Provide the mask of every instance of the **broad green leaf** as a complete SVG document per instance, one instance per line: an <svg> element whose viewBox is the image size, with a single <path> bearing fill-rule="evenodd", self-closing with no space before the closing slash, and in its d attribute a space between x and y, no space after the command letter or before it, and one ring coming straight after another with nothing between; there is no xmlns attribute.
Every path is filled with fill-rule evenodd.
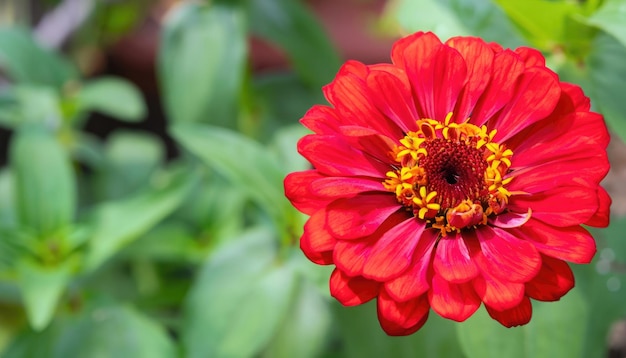
<svg viewBox="0 0 626 358"><path fill-rule="evenodd" d="M507 329L491 318L483 308L479 309L476 313L465 322L457 325L457 332L464 354L469 358L478 357L482 358L499 357L521 358L548 357L583 357L583 346L585 341L588 312L588 306L579 289L574 289L558 302L541 302L533 301L533 317L528 325Z"/></svg>
<svg viewBox="0 0 626 358"><path fill-rule="evenodd" d="M304 136L311 133L310 131L301 125L284 126L276 132L270 147L275 151L283 170L285 174L296 171L302 171L311 168L311 164L303 157L298 153L297 146L298 141Z"/></svg>
<svg viewBox="0 0 626 358"><path fill-rule="evenodd" d="M493 41L510 48L521 46L524 42L514 28L501 9L490 1L476 0L446 0L442 1L430 0L393 0L389 4L383 19L385 26L393 28L396 23L402 28L408 31L433 31L443 40L456 36L465 35L478 36L487 41Z"/></svg>
<svg viewBox="0 0 626 358"><path fill-rule="evenodd" d="M65 326L65 321L56 320L42 331L35 331L31 329L25 329L12 337L13 339L6 348L1 352L3 358L33 358L50 357L53 350L57 342L59 334Z"/></svg>
<svg viewBox="0 0 626 358"><path fill-rule="evenodd" d="M60 90L66 82L73 79L77 79L78 74L75 68L66 60L52 51L44 48L37 43L28 30L17 27L5 27L0 29L0 69L11 77L16 82L22 84L33 84L49 86Z"/></svg>
<svg viewBox="0 0 626 358"><path fill-rule="evenodd" d="M197 241L199 247L206 252L226 241L236 237L250 221L250 198L236 186L226 182L226 179L216 175L208 176L195 188L193 193L175 214L175 218L191 224L200 231L200 237Z"/></svg>
<svg viewBox="0 0 626 358"><path fill-rule="evenodd" d="M86 312L64 330L61 333L50 356L54 358L78 357L99 358L105 358L113 355L122 357L145 358L172 358L177 357L176 348L165 329L152 319L128 306L114 305L110 306L98 307Z"/></svg>
<svg viewBox="0 0 626 358"><path fill-rule="evenodd" d="M254 133L257 138L264 142L271 138L276 130L286 125L296 124L299 119L303 117L307 110L316 104L326 102L319 87L315 88L308 86L293 73L273 73L256 76L252 80L250 88L251 93L249 97L252 102L252 109L248 116L242 116L242 128L251 129L246 133Z"/></svg>
<svg viewBox="0 0 626 358"><path fill-rule="evenodd" d="M62 124L63 116L60 106L60 99L58 93L53 89L48 87L29 85L16 85L11 88L11 103L7 103L7 107L5 109L3 122L7 127L16 128L23 124L34 124L51 128L56 128Z"/></svg>
<svg viewBox="0 0 626 358"><path fill-rule="evenodd" d="M138 240L134 242L125 250L124 254L134 258L139 258L155 262L197 262L200 258L201 251L197 250L197 239L195 230L192 230L186 225L181 222L171 222L167 222L157 226Z"/></svg>
<svg viewBox="0 0 626 358"><path fill-rule="evenodd" d="M313 88L318 88L330 82L340 66L341 61L336 51L333 47L329 39L317 21L299 0L251 0L249 9L251 28L253 33L278 45L287 53L295 70L302 79Z"/></svg>
<svg viewBox="0 0 626 358"><path fill-rule="evenodd" d="M161 81L166 111L173 122L202 122L235 128L238 97L241 89L246 58L246 42L245 17L242 9L233 4L229 5L216 4L204 5L184 1L167 15L162 35L159 56L159 77Z"/></svg>
<svg viewBox="0 0 626 358"><path fill-rule="evenodd" d="M188 357L253 357L265 347L277 330L292 301L295 287L295 271L289 266L280 264L276 261L275 241L274 234L264 229L256 229L223 246L215 252L203 267L192 288L185 303L185 317L183 327L183 343Z"/></svg>
<svg viewBox="0 0 626 358"><path fill-rule="evenodd" d="M588 24L595 26L614 36L617 40L621 42L622 46L626 46L626 2L619 0L608 0L591 16L586 20Z"/></svg>
<svg viewBox="0 0 626 358"><path fill-rule="evenodd" d="M18 131L12 139L10 149L10 161L14 176L14 184L16 189L17 209L20 222L22 226L32 231L35 235L42 236L54 235L72 223L76 209L76 186L74 174L68 156L52 134L40 129L28 127Z"/></svg>
<svg viewBox="0 0 626 358"><path fill-rule="evenodd" d="M327 298L321 295L317 288L307 280L300 280L295 299L286 315L286 318L263 355L267 357L318 357L325 347L332 321L332 312Z"/></svg>
<svg viewBox="0 0 626 358"><path fill-rule="evenodd" d="M593 229L592 232L597 241L598 251L591 265L578 265L574 267L577 285L588 301L592 310L587 325L584 357L593 357L606 355L607 343L607 336L612 323L626 316L626 307L623 303L626 290L626 274L622 269L626 263L626 243L624 239L624 230L626 230L626 218L613 217L610 226L604 229Z"/></svg>
<svg viewBox="0 0 626 358"><path fill-rule="evenodd" d="M576 29L576 24L570 16L582 13L582 8L574 2L560 0L560 1L535 0L517 1L495 0L518 27L529 41L535 46L545 50L551 50L557 45L561 45L569 40L573 28Z"/></svg>
<svg viewBox="0 0 626 358"><path fill-rule="evenodd" d="M0 169L0 226L7 227L15 227L17 224L16 212L13 204L15 199L13 175L8 168Z"/></svg>
<svg viewBox="0 0 626 358"><path fill-rule="evenodd" d="M419 331L410 336L398 337L390 337L382 329L379 324L376 311L376 302L372 302L358 307L346 307L336 304L336 312L344 341L345 356L354 358L361 357L396 357L400 358L421 357L462 357L461 352L455 338L454 329L455 323L441 318L434 313L430 314L427 322Z"/></svg>
<svg viewBox="0 0 626 358"><path fill-rule="evenodd" d="M93 233L86 259L86 267L90 270L94 269L126 245L148 231L176 209L182 202L197 179L197 173L181 170L180 172L157 179L141 193L127 199L108 202L97 208L95 213Z"/></svg>
<svg viewBox="0 0 626 358"><path fill-rule="evenodd" d="M52 267L46 267L34 262L28 261L21 261L17 267L19 286L21 290L27 315L30 325L34 330L39 331L45 328L49 324L52 319L62 294L70 280L73 267L75 264L73 260L68 260L60 265Z"/></svg>
<svg viewBox="0 0 626 358"><path fill-rule="evenodd" d="M589 77L593 87L592 92L594 96L591 101L595 109L604 115L606 121L612 131L616 134L624 141L626 141L626 118L623 113L626 113L626 102L622 94L623 89L623 85L626 81L626 48L612 37L604 34L599 34L594 41L592 45L592 52L589 57L587 62L589 67Z"/></svg>
<svg viewBox="0 0 626 358"><path fill-rule="evenodd" d="M128 196L145 186L145 183L150 181L150 177L164 161L165 149L162 142L156 137L147 133L123 131L117 131L108 138L104 151L105 163L100 172L99 179L103 196L109 199L115 199Z"/></svg>
<svg viewBox="0 0 626 358"><path fill-rule="evenodd" d="M132 122L136 122L142 120L146 115L146 107L141 94L137 88L129 82L118 78L109 77L105 77L89 81L83 84L78 93L76 99L78 108L83 111L96 111L113 117L117 119Z"/></svg>
<svg viewBox="0 0 626 358"><path fill-rule="evenodd" d="M282 190L283 173L278 162L268 149L236 132L216 127L193 124L178 124L172 127L171 133L188 151L197 156L208 166L221 173L242 191L248 194L279 223L283 220L288 205Z"/></svg>

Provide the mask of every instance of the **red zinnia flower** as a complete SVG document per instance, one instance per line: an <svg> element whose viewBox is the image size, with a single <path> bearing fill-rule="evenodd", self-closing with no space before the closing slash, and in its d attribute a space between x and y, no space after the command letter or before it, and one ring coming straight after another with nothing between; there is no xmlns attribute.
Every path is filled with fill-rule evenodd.
<svg viewBox="0 0 626 358"><path fill-rule="evenodd" d="M589 263L596 251L594 238L580 224L601 227L608 225L610 198L599 184L610 168L605 151L609 138L602 116L590 111L589 101L578 86L561 82L538 51L529 48L507 49L470 37L455 37L443 43L432 33L418 33L399 40L392 48L392 64L365 65L355 61L347 62L323 92L333 107L315 106L300 121L315 133L299 140L298 151L313 164L313 170L291 173L285 180L286 195L297 209L310 216L300 243L305 255L315 263L336 266L330 278L330 293L345 306L358 305L377 297L378 316L382 327L390 336L414 333L424 324L431 309L449 320L464 321L483 303L491 317L508 327L527 323L531 316L530 298L542 301L556 301L574 286L574 277L567 262Z"/></svg>

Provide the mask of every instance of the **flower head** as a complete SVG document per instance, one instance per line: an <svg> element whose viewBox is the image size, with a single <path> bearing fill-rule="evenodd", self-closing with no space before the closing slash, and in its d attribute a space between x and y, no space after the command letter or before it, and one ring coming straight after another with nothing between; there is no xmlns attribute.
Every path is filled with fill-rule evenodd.
<svg viewBox="0 0 626 358"><path fill-rule="evenodd" d="M589 101L578 86L558 81L558 76L546 67L541 53L527 47L511 50L470 37L455 37L443 43L433 34L420 32L399 40L392 49L392 64L367 65L349 60L323 92L332 106L315 106L307 112L300 122L315 133L301 139L297 148L315 169L289 174L285 180L285 193L297 209L310 216L300 242L304 254L315 263L336 266L330 278L330 293L345 306L359 305L376 297L379 322L389 335L406 335L417 331L425 322L431 309L448 320L463 321L472 315L483 303L491 317L508 327L525 324L531 319L531 300L556 301L574 287L574 277L567 262L589 263L596 251L594 238L580 224L599 227L608 226L610 198L599 184L610 168L605 151L609 138L602 116L590 111Z"/></svg>

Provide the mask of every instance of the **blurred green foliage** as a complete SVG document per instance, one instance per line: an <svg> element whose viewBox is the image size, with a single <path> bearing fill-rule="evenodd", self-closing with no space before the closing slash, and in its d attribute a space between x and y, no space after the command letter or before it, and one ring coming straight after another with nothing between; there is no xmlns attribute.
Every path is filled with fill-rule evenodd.
<svg viewBox="0 0 626 358"><path fill-rule="evenodd" d="M85 78L69 57L40 45L27 27L0 27L0 71L10 81L0 84L0 124L11 131L9 163L0 172L0 349L5 357L381 357L447 356L486 357L596 357L604 355L606 335L611 322L626 315L626 242L623 238L626 219L616 217L608 229L597 231L599 253L591 265L575 267L578 287L558 303L534 303L534 318L528 326L507 330L489 318L483 310L461 325L431 315L425 327L411 337L387 337L378 326L374 304L344 309L330 298L327 286L329 268L313 265L300 253L297 242L306 218L291 207L283 195L282 180L288 172L306 169L308 164L296 153L296 141L307 132L296 122L312 104L324 102L319 88L330 81L341 60L324 30L304 3L290 0L249 0L206 3L181 1L165 16L158 55L158 77L170 133L182 155L167 161L163 140L151 134L121 130L101 141L84 130L85 122L94 111L128 122L142 121L148 113L139 90L127 80L113 77ZM391 0L380 21L395 34L431 29L443 39L456 35L476 35L509 47L528 45L539 48L562 78L582 85L615 134L626 140L626 102L622 98L626 78L626 1ZM97 6L94 21L78 30L82 43L112 38L131 28L148 1ZM291 62L292 72L256 74L249 70L248 38L253 34L280 47Z"/></svg>

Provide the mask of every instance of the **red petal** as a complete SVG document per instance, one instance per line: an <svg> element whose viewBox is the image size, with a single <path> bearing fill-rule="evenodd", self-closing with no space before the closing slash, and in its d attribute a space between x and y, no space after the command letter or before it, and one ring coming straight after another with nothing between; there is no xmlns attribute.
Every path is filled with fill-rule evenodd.
<svg viewBox="0 0 626 358"><path fill-rule="evenodd" d="M401 302L418 297L427 291L430 287L428 276L432 254L432 250L436 243L440 233L436 230L425 230L422 235L414 252L413 261L409 269L396 278L385 283L385 288L389 295L395 300Z"/></svg>
<svg viewBox="0 0 626 358"><path fill-rule="evenodd" d="M298 151L304 157L322 174L345 176L365 176L385 179L385 173L389 170L389 166L354 148L346 143L343 137L327 135L307 135L298 142Z"/></svg>
<svg viewBox="0 0 626 358"><path fill-rule="evenodd" d="M596 251L596 246L595 241L589 232L580 226L562 227L556 227L546 224L541 221L531 218L527 224L522 227L509 230L512 234L533 244L539 252L559 259L582 264L589 263L592 259Z"/></svg>
<svg viewBox="0 0 626 358"><path fill-rule="evenodd" d="M557 75L546 68L533 67L528 69L521 75L515 88L515 94L510 100L497 117L494 117L490 122L489 128L494 128L498 130L493 140L501 142L511 137L521 130L546 117L553 111L560 98L561 92Z"/></svg>
<svg viewBox="0 0 626 358"><path fill-rule="evenodd" d="M601 116L595 113L585 113L579 112L566 115L556 120L547 119L540 122L547 122L540 129L534 126L528 130L524 130L506 143L511 146L515 154L511 169L534 166L559 160L566 160L572 157L582 157L586 154L605 151L608 135L604 122Z"/></svg>
<svg viewBox="0 0 626 358"><path fill-rule="evenodd" d="M489 224L496 227L503 228L513 228L523 226L530 218L533 212L529 209L527 212L522 214L521 213L507 212L498 215L494 218L489 218Z"/></svg>
<svg viewBox="0 0 626 358"><path fill-rule="evenodd" d="M471 282L456 284L450 283L440 276L435 274L432 280L432 287L429 293L429 302L434 311L438 313L442 317L461 322L468 318L479 308L481 301L474 290Z"/></svg>
<svg viewBox="0 0 626 358"><path fill-rule="evenodd" d="M459 96L454 113L457 119L463 121L469 117L476 103L485 90L490 81L491 77L494 57L494 51L482 40L478 38L468 37L453 37L446 42L447 45L457 50L465 60L467 66L468 78L467 83Z"/></svg>
<svg viewBox="0 0 626 358"><path fill-rule="evenodd" d="M300 240L300 247L305 255L312 261L318 264L325 265L332 264L333 262L332 257L334 248L337 242L337 240L329 234L325 227L325 220L326 214L323 208L312 215L306 223L304 227L304 232Z"/></svg>
<svg viewBox="0 0 626 358"><path fill-rule="evenodd" d="M516 326L525 325L530 321L532 314L532 306L528 297L524 297L520 304L513 308L506 310L502 311L498 311L488 306L486 306L487 311L491 317L499 322L504 326L510 328Z"/></svg>
<svg viewBox="0 0 626 358"><path fill-rule="evenodd" d="M470 122L479 126L485 123L509 102L513 95L516 88L517 79L524 72L524 65L517 54L509 50L505 50L496 54L493 61L491 80L487 87L472 111Z"/></svg>
<svg viewBox="0 0 626 358"><path fill-rule="evenodd" d="M324 177L315 170L307 170L309 171L295 172L287 175L284 181L284 188L286 197L291 201L292 205L302 212L308 215L311 215L318 210L326 206L331 201L326 198L319 197L311 193L310 188L311 182Z"/></svg>
<svg viewBox="0 0 626 358"><path fill-rule="evenodd" d="M354 197L335 200L327 207L327 211L326 224L329 230L336 238L345 239L352 239L364 237L371 234L392 214L401 208L396 199L391 193L387 194L380 194L358 195Z"/></svg>
<svg viewBox="0 0 626 358"><path fill-rule="evenodd" d="M411 61L406 57L405 52L409 50L415 51L415 44L419 42L419 47L416 49L422 49L422 51L426 52L430 49L441 45L442 44L438 37L431 32L418 32L400 39L393 44L391 53L392 63L402 68L405 68L410 65Z"/></svg>
<svg viewBox="0 0 626 358"><path fill-rule="evenodd" d="M478 239L480 248L478 253L474 244L472 248L473 254L476 254L476 264L483 273L493 274L496 278L509 281L522 283L528 281L534 277L540 269L541 259L537 249L530 243L522 240L512 235L508 232L502 229L484 226L474 231ZM468 240L469 242L471 237L469 234Z"/></svg>
<svg viewBox="0 0 626 358"><path fill-rule="evenodd" d="M354 125L365 127L372 128L392 138L400 138L404 135L398 126L384 116L374 105L370 97L365 83L365 79L369 71L368 67L356 61L348 61L342 67L333 81L323 89L327 99L334 107L344 123Z"/></svg>
<svg viewBox="0 0 626 358"><path fill-rule="evenodd" d="M536 66L545 67L545 59L541 53L541 52L535 49L527 47L520 47L514 50L521 58L524 62L527 67L531 67Z"/></svg>
<svg viewBox="0 0 626 358"><path fill-rule="evenodd" d="M397 140L393 140L381 134L374 129L357 126L342 126L340 129L340 133L344 136L343 140L350 146L372 157L377 161L386 164L387 171L395 162L395 158L392 158L390 154L397 145Z"/></svg>
<svg viewBox="0 0 626 358"><path fill-rule="evenodd" d="M369 257L374 245L386 232L407 219L406 215L402 211L392 215L371 235L362 239L350 240L339 240L336 245L333 256L333 260L337 267L350 276L362 276L365 262Z"/></svg>
<svg viewBox="0 0 626 358"><path fill-rule="evenodd" d="M578 185L592 187L598 184L606 175L609 169L609 163L605 150L595 146L585 146L586 152L578 151L579 157L573 157L568 160L557 161L530 167L512 172L514 179L507 188L509 191L522 191L528 193L536 193L549 190L558 187L566 185ZM581 168L585 168L584 172Z"/></svg>
<svg viewBox="0 0 626 358"><path fill-rule="evenodd" d="M380 324L387 334L393 336L399 336L412 334L421 328L427 320L430 308L425 294L415 299L400 303L395 301L382 290L378 298L378 307L377 311Z"/></svg>
<svg viewBox="0 0 626 358"><path fill-rule="evenodd" d="M405 132L415 130L416 124L416 120L418 117L409 82L406 74L402 73L402 78L386 71L372 70L366 80L370 95L376 106L381 112L391 119Z"/></svg>
<svg viewBox="0 0 626 358"><path fill-rule="evenodd" d="M367 302L376 297L379 293L380 283L370 280L364 278L359 276L351 278L336 268L332 273L330 279L330 294L345 306L356 306Z"/></svg>
<svg viewBox="0 0 626 358"><path fill-rule="evenodd" d="M419 222L415 218L411 217L392 228L381 236L380 238L373 246L369 256L366 260L363 270L363 276L369 278L380 281L385 281L396 277L408 268L412 261L416 247L421 238L425 228L425 223Z"/></svg>
<svg viewBox="0 0 626 358"><path fill-rule="evenodd" d="M426 57L418 57L411 50L406 53L411 64L406 70L412 85L416 99L421 111L422 118L429 118L443 120L449 112L453 111L460 93L467 80L467 68L462 57L457 51L445 46L439 46Z"/></svg>
<svg viewBox="0 0 626 358"><path fill-rule="evenodd" d="M338 198L347 197L366 192L379 191L388 192L382 185L382 181L375 179L364 178L358 177L323 177L310 183L310 192L315 195L325 198Z"/></svg>
<svg viewBox="0 0 626 358"><path fill-rule="evenodd" d="M542 265L541 269L536 277L525 285L526 295L534 299L542 301L554 301L558 300L572 288L574 287L574 276L569 266L566 262L548 256L542 255Z"/></svg>
<svg viewBox="0 0 626 358"><path fill-rule="evenodd" d="M590 226L603 228L609 226L610 216L610 208L612 200L606 190L599 186L597 191L598 197L598 209L594 215L587 221L583 224Z"/></svg>
<svg viewBox="0 0 626 358"><path fill-rule="evenodd" d="M504 310L512 308L518 305L524 297L524 291L525 287L523 283L514 283L494 277L494 276L488 273L483 273L482 276L478 276L473 282L475 292L486 305L498 310Z"/></svg>
<svg viewBox="0 0 626 358"><path fill-rule="evenodd" d="M308 110L300 121L300 123L317 134L333 134L337 133L340 124L340 119L334 109L326 106L319 105L315 105L310 109Z"/></svg>
<svg viewBox="0 0 626 358"><path fill-rule="evenodd" d="M465 243L464 239L461 235L453 234L441 238L438 243L433 263L434 271L444 279L452 283L461 283L466 282L476 277L479 271L477 267L470 256L469 250Z"/></svg>
<svg viewBox="0 0 626 358"><path fill-rule="evenodd" d="M598 209L598 200L596 187L580 186L560 186L538 193L530 195L515 195L511 197L508 206L511 211L522 212L532 208L532 217L540 220L555 226L563 227L582 224L587 221L595 214Z"/></svg>

